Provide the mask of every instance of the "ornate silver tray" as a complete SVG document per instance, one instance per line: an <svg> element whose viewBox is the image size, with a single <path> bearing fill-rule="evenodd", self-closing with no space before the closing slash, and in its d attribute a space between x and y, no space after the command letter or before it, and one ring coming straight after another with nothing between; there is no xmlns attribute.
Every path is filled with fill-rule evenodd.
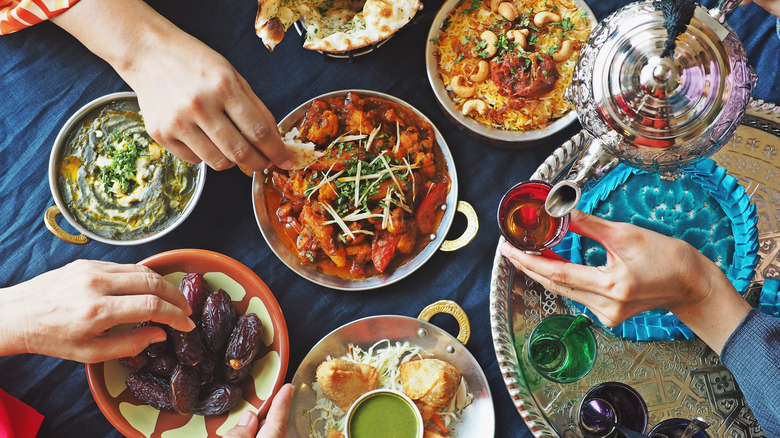
<svg viewBox="0 0 780 438"><path fill-rule="evenodd" d="M515 339L521 344L537 321L550 314L571 312L557 296L518 271L496 251L490 287L490 310L493 341L499 367L513 403L535 437L582 437L576 422L577 407L584 394L590 387L605 381L619 381L627 383L639 391L648 404L650 427L669 417L702 417L711 424L708 433L714 437L765 437L730 373L719 361L719 357L700 340L661 342L635 342L617 338L596 327L598 355L594 370L580 382L564 385L550 382L532 372L522 373L527 367L516 353ZM780 106L754 99L750 104L743 122L730 142L711 158L724 167L746 188L758 210L759 246L760 259L753 285L745 296L755 305L764 278L780 276L780 181ZM579 133L559 147L530 178L554 181L565 171L584 147L584 133Z"/></svg>

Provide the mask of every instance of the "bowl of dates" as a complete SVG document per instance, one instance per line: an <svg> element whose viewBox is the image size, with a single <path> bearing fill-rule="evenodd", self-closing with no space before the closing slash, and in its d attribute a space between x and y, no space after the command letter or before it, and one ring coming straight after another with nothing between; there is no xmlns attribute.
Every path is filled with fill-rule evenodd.
<svg viewBox="0 0 780 438"><path fill-rule="evenodd" d="M88 383L98 406L110 422L127 437L159 437L164 431L166 437L201 437L222 436L236 424L245 410L252 410L263 416L267 412L270 400L283 383L288 366L289 344L286 322L274 296L264 283L252 270L235 260L218 253L195 249L181 249L158 254L139 262L154 270L182 290L193 310L191 317L197 328L190 332L180 332L164 326L169 336L164 342L152 344L136 356L86 365ZM133 325L119 329L133 329Z"/></svg>

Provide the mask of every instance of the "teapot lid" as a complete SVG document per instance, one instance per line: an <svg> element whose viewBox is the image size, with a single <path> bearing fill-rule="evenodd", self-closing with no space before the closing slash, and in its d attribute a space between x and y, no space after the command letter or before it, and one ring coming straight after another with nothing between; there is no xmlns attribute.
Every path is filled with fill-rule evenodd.
<svg viewBox="0 0 780 438"><path fill-rule="evenodd" d="M654 8L651 2L645 2L634 8L624 8L606 25L612 27L604 35L603 41L590 41L591 49L597 51L593 64L591 83L593 102L606 123L622 137L632 139L636 145L664 148L692 142L704 134L720 115L732 91L731 64L730 55L725 42L731 32L708 13L706 9L696 5L693 17L685 32L678 36L673 57L662 57L667 34L662 12Z"/></svg>

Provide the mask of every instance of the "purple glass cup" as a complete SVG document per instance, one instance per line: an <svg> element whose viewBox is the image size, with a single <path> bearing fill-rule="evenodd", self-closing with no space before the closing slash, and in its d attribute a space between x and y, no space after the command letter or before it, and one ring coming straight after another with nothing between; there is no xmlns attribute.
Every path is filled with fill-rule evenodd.
<svg viewBox="0 0 780 438"><path fill-rule="evenodd" d="M613 423L619 424L629 429L642 433L646 430L648 423L648 410L645 401L635 389L623 383L617 382L605 382L591 388L585 395L579 406L578 413L578 424L585 438L622 438L626 436L614 427ZM588 415L589 411L595 411L597 415ZM589 404L591 409L582 409Z"/></svg>

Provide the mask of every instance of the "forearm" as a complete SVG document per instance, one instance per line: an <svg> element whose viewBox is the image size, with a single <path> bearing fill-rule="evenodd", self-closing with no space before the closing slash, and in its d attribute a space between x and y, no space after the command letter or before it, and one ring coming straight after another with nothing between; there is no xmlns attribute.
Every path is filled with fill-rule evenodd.
<svg viewBox="0 0 780 438"><path fill-rule="evenodd" d="M689 269L690 281L691 285L685 288L695 299L677 308L669 309L715 352L720 354L726 342L752 308L742 296L736 290L728 279L717 266L700 256L702 262L697 269Z"/></svg>
<svg viewBox="0 0 780 438"><path fill-rule="evenodd" d="M125 81L130 82L131 78L142 68L142 57L162 46L177 46L177 41L191 43L194 39L158 13L142 0L82 0L64 13L51 19L54 23L75 37L91 51L110 64Z"/></svg>
<svg viewBox="0 0 780 438"><path fill-rule="evenodd" d="M14 287L0 289L0 356L4 356L23 353L27 352L23 334L25 328L30 322L26 319L20 320L19 315L22 315L22 310L30 303L25 304L23 293Z"/></svg>

